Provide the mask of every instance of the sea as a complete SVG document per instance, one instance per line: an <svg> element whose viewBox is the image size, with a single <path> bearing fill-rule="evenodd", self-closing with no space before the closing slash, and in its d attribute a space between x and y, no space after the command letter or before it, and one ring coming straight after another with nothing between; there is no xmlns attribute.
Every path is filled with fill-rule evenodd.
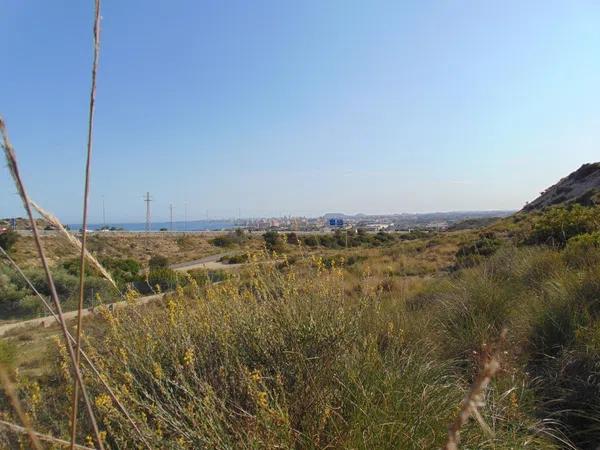
<svg viewBox="0 0 600 450"><path fill-rule="evenodd" d="M173 222L172 227L170 222L159 222L151 223L150 230L158 232L162 229L169 231L179 232L206 231L219 231L236 228L234 222L230 220L195 220L197 221L177 222ZM139 223L107 223L106 227L114 227L123 231L139 232L146 230L146 224L143 222ZM88 224L87 230L99 230L105 225L101 224ZM75 231L81 229L81 224L69 224L70 229Z"/></svg>

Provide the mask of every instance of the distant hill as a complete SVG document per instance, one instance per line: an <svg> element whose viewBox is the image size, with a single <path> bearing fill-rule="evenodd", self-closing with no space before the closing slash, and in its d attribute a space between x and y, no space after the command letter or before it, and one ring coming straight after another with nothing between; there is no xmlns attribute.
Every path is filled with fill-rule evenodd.
<svg viewBox="0 0 600 450"><path fill-rule="evenodd" d="M533 211L543 209L550 206L573 204L575 203L588 206L596 204L600 204L600 162L583 164L579 169L572 173L544 191L540 196L533 201L527 204L523 209L525 211Z"/></svg>

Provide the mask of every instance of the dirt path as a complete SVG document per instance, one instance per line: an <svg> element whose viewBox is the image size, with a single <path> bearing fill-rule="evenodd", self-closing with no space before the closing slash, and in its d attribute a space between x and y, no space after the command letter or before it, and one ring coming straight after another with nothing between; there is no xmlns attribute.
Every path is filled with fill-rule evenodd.
<svg viewBox="0 0 600 450"><path fill-rule="evenodd" d="M8 324L0 325L0 336L3 336L7 332L14 329L24 327L47 327L56 323L57 323L53 316L49 315L40 318L27 320ZM151 301L161 298L165 294L155 294L147 296L141 297L136 300L136 304L145 304ZM77 318L78 310L63 313L63 316L66 321ZM124 307L128 303L125 301L120 301L115 303L107 304L110 309L116 309ZM96 313L96 308L91 307L83 310L81 315L86 316Z"/></svg>
<svg viewBox="0 0 600 450"><path fill-rule="evenodd" d="M184 271L202 268L207 269L215 270L220 269L231 269L239 267L244 264L227 264L219 261L222 257L227 256L232 254L228 253L222 253L195 260L171 265L170 268L176 271Z"/></svg>

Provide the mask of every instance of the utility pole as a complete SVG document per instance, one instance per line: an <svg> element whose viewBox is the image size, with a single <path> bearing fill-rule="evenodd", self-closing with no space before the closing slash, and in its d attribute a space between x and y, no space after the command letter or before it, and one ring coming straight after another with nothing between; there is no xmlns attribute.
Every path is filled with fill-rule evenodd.
<svg viewBox="0 0 600 450"><path fill-rule="evenodd" d="M170 204L170 230L172 233L173 229L173 204Z"/></svg>
<svg viewBox="0 0 600 450"><path fill-rule="evenodd" d="M150 202L154 200L150 197L150 195L148 191L144 198L145 203L146 201L146 218L145 231L149 233L151 226L151 217Z"/></svg>
<svg viewBox="0 0 600 450"><path fill-rule="evenodd" d="M102 201L103 219L103 228L106 228L106 223L105 206L105 199L103 195L102 197Z"/></svg>
<svg viewBox="0 0 600 450"><path fill-rule="evenodd" d="M187 202L185 202L184 205L184 231L187 232Z"/></svg>

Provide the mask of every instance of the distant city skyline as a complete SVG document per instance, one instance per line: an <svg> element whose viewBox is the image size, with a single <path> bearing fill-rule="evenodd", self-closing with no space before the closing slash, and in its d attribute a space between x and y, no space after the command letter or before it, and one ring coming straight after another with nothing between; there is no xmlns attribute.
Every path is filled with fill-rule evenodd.
<svg viewBox="0 0 600 450"><path fill-rule="evenodd" d="M600 161L600 91L596 85L600 67L600 3L548 1L454 2L376 0L372 2L349 0L282 2L274 0L215 2L130 1L104 2L89 221L102 224L104 198L107 223L143 222L145 217L144 193L151 192L153 217L158 221L169 221L169 205L174 204L174 220L183 221L186 203L188 219L239 217L314 216L337 211L350 214L519 209L543 190L587 162ZM0 16L0 37L8 70L0 71L0 113L5 118L31 197L66 223L80 222L91 58L92 2L77 2L62 8L51 2L6 0ZM6 168L0 169L0 216L23 216L22 207Z"/></svg>
<svg viewBox="0 0 600 450"><path fill-rule="evenodd" d="M281 215L255 216L232 216L219 216L204 218L194 218L177 220L173 219L173 224L181 225L185 223L204 222L239 221L266 220L273 219L296 218L317 219L329 216L342 217L350 217L357 218L362 216L370 218L373 217L387 217L402 216L444 214L461 213L459 214L471 213L475 214L480 213L498 213L500 215L516 212L516 210L476 210L470 211L467 210L463 211L436 211L383 213L376 214L355 213L349 214L342 212L334 212L330 211L314 215L295 215L291 214ZM111 221L107 220L98 222L90 222L90 225L97 226L105 225L109 226L127 224L141 224L146 223L142 220L129 222L127 221ZM152 224L170 224L169 218L162 217L151 221ZM80 225L80 222L70 222L69 225Z"/></svg>

